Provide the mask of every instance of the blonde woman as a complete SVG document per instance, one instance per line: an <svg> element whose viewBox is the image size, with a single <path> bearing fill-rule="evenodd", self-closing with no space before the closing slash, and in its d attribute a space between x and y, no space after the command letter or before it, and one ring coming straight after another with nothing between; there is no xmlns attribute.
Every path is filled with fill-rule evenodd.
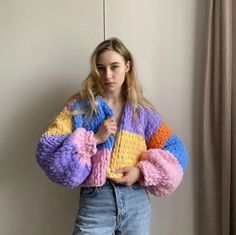
<svg viewBox="0 0 236 235"><path fill-rule="evenodd" d="M141 87L136 77L133 58L130 52L118 38L111 38L100 43L93 52L90 62L91 70L88 76L84 81L80 92L70 98L65 106L40 139L37 150L37 161L50 179L59 184L69 188L76 188L80 186L80 204L75 222L74 235L110 235L114 234L131 235L146 235L150 234L152 212L148 193L158 196L163 196L172 193L179 185L187 166L188 158L186 150L182 142L165 123L152 105L144 98Z"/></svg>

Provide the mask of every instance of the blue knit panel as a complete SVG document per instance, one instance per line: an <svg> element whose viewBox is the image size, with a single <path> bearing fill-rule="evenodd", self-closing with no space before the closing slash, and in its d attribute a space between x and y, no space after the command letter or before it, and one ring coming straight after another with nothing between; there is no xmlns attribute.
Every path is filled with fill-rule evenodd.
<svg viewBox="0 0 236 235"><path fill-rule="evenodd" d="M188 154L186 149L180 138L176 135L175 134L171 136L166 143L164 148L163 149L163 150L167 150L173 154L179 162L180 163L182 167L184 172L185 172L188 162Z"/></svg>
<svg viewBox="0 0 236 235"><path fill-rule="evenodd" d="M85 114L81 114L75 115L73 117L73 130L74 130L81 127L85 128L88 131L93 131L95 134L98 130L98 129L104 120L114 115L113 112L105 102L99 97L97 97L98 107L98 111L97 115L92 117L89 121L86 121L85 116ZM100 150L106 148L110 150L112 149L114 142L114 138L111 134L108 139L102 144L97 145L97 149ZM72 108L72 111L77 110L84 109L82 108L87 108L89 104L89 102L85 100L82 100L75 103Z"/></svg>
<svg viewBox="0 0 236 235"><path fill-rule="evenodd" d="M85 114L78 114L73 116L73 131L77 129L78 128L83 127L84 120L85 118ZM84 100L80 100L73 104L73 106L71 108L71 112L83 109L84 108L88 107L88 102Z"/></svg>

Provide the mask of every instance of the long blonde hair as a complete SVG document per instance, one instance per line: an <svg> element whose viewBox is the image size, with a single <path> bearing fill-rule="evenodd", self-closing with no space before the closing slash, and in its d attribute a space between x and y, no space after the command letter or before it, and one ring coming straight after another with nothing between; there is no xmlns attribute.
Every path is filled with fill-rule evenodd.
<svg viewBox="0 0 236 235"><path fill-rule="evenodd" d="M112 37L100 43L95 49L92 54L90 58L90 63L91 69L89 74L83 82L82 87L80 91L76 96L89 101L90 105L86 112L89 117L97 113L97 109L96 96L104 96L104 92L101 85L99 81L100 77L99 72L97 68L97 60L99 55L108 50L112 50L120 54L123 58L126 64L129 60L130 65L130 69L126 74L122 89L123 94L125 101L129 101L131 104L133 109L133 113L136 114L139 107L146 107L154 109L153 105L144 97L143 93L142 88L137 78L135 69L133 56L130 52L121 41L120 39Z"/></svg>

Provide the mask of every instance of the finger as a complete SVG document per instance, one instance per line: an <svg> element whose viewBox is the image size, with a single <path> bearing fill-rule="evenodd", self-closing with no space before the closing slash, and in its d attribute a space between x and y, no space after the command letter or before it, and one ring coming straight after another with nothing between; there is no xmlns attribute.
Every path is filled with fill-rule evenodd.
<svg viewBox="0 0 236 235"><path fill-rule="evenodd" d="M114 133L115 132L116 134L117 128L116 126L111 126L113 127L108 127L107 130L109 133Z"/></svg>
<svg viewBox="0 0 236 235"><path fill-rule="evenodd" d="M116 132L117 128L117 125L113 124L105 124L104 126L107 132L114 131L115 130Z"/></svg>
<svg viewBox="0 0 236 235"><path fill-rule="evenodd" d="M111 125L117 125L117 124L116 120L110 120L108 123Z"/></svg>
<svg viewBox="0 0 236 235"><path fill-rule="evenodd" d="M108 126L114 127L117 127L117 124L115 122L111 122L106 124Z"/></svg>
<svg viewBox="0 0 236 235"><path fill-rule="evenodd" d="M111 130L110 135L114 135L115 136L116 135L116 131L112 131Z"/></svg>
<svg viewBox="0 0 236 235"><path fill-rule="evenodd" d="M129 171L129 168L127 167L122 167L124 168L115 169L115 172L118 173L125 173Z"/></svg>
<svg viewBox="0 0 236 235"><path fill-rule="evenodd" d="M108 121L110 122L106 122L105 121L104 126L108 128L109 127L117 127L117 123L112 121Z"/></svg>
<svg viewBox="0 0 236 235"><path fill-rule="evenodd" d="M122 177L120 178L112 179L115 183L122 184L128 185L126 184L128 184L127 179L126 177Z"/></svg>
<svg viewBox="0 0 236 235"><path fill-rule="evenodd" d="M116 121L114 117L110 117L105 120L106 121L113 122L117 122Z"/></svg>
<svg viewBox="0 0 236 235"><path fill-rule="evenodd" d="M105 124L106 128L117 128L117 127L116 123L107 123Z"/></svg>

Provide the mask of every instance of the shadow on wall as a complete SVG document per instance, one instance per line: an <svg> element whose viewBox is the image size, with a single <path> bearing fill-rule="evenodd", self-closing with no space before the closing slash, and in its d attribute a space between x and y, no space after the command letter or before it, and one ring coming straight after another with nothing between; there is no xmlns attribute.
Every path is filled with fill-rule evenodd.
<svg viewBox="0 0 236 235"><path fill-rule="evenodd" d="M72 230L76 211L78 207L78 201L79 191L67 189L53 183L49 180L36 162L35 152L38 141L42 133L47 127L49 122L61 109L69 97L72 93L67 89L65 85L49 87L46 86L40 91L34 83L31 89L36 92L33 96L29 94L26 100L15 100L17 109L14 111L14 115L9 115L7 133L4 137L3 149L1 149L0 178L1 189L0 210L0 234L11 235L11 234L26 235L49 235L56 234L60 235L69 234Z"/></svg>

